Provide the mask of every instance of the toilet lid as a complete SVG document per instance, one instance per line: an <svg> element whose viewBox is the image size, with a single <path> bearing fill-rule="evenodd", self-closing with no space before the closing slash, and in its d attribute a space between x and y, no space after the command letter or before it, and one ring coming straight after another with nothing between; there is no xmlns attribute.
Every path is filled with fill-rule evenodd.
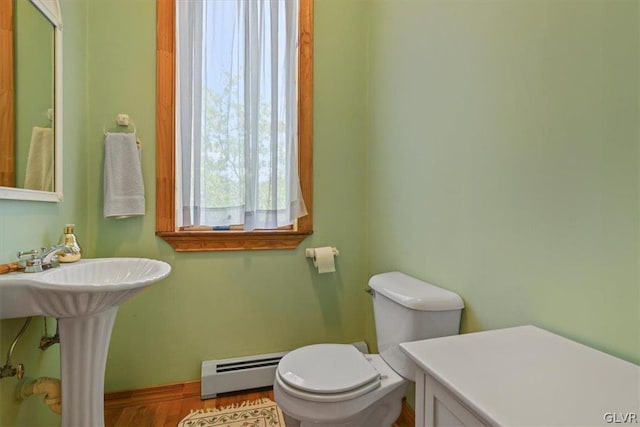
<svg viewBox="0 0 640 427"><path fill-rule="evenodd" d="M285 355L280 361L277 369L280 377L287 385L307 392L324 394L341 393L359 388L374 382L379 382L380 376L363 354L352 345L344 344L318 344L299 348Z"/></svg>

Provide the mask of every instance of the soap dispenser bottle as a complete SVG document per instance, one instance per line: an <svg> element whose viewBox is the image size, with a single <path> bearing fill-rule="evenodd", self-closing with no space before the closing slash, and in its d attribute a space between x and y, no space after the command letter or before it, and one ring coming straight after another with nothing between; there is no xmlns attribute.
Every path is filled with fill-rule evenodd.
<svg viewBox="0 0 640 427"><path fill-rule="evenodd" d="M71 247L75 250L71 253L59 252L58 257L59 262L68 263L75 262L81 259L81 249L77 241L77 239L74 233L75 224L66 224L63 230L63 235L61 236L59 244Z"/></svg>

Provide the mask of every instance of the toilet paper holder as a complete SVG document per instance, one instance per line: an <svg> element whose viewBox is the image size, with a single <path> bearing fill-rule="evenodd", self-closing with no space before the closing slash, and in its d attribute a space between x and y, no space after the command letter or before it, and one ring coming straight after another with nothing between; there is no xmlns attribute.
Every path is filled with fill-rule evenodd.
<svg viewBox="0 0 640 427"><path fill-rule="evenodd" d="M308 258L314 258L315 254L314 253L315 248L306 248L305 251L305 257ZM339 255L339 251L337 248L333 247L332 248L332 249L334 256L338 256Z"/></svg>

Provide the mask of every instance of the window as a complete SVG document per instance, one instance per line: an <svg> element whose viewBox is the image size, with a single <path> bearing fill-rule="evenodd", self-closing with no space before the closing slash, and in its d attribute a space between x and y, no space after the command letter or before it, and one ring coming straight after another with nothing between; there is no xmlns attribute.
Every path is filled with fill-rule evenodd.
<svg viewBox="0 0 640 427"><path fill-rule="evenodd" d="M166 240L176 251L190 251L295 248L312 230L312 0L299 0L297 15L298 36L297 73L289 76L291 81L297 81L297 94L288 96L295 101L291 110L298 119L292 133L297 135L297 151L288 152L286 127L281 116L287 116L286 101L267 90L268 99L278 99L279 108L271 108L263 102L254 103L252 108L234 101L245 100L249 88L233 73L243 68L242 61L229 61L229 67L220 73L218 83L211 83L215 73L207 72L183 80L189 83L208 80L209 88L191 97L190 87L179 86L175 90L177 74L191 72L176 63L176 24L176 0L157 0L157 123L156 234ZM195 139L209 142L201 157L192 163L193 154L182 155L177 148L183 139L189 144L193 139L187 133L193 131L207 133L207 137ZM262 169L255 178L256 186L250 189L244 181L244 176L238 177L237 171L248 160L264 165L278 164L279 168ZM229 128L245 128L250 119L256 124L251 128L264 128L273 138L256 137L253 143L243 136L230 135ZM185 112L177 107L176 99L182 93L187 100L197 99L192 109L205 112L190 116L189 107ZM186 134L177 127L176 114L207 122L189 126ZM215 188L216 197L201 197L192 190L194 182ZM299 175L299 187L291 185L284 187L292 190L287 194L273 189L289 180L296 168ZM296 193L301 195L307 213L289 225L282 225L301 208L296 201ZM224 156L216 144L234 144L231 151L238 162L221 161ZM203 28L182 27L201 35L217 24L203 21ZM210 2L208 16L215 7L243 4L244 0L237 2ZM255 192L253 210L246 208L244 200L247 192ZM223 20L237 30L244 24L227 17ZM180 3L192 5L196 2L179 2L180 16L191 12ZM195 70L205 69L207 64L195 64ZM288 208L293 207L293 215L289 215ZM220 122L220 111L225 118ZM238 154L238 150L245 150L244 154ZM205 167L197 166L199 160ZM265 188L270 190L259 194ZM219 174L212 173L214 168Z"/></svg>

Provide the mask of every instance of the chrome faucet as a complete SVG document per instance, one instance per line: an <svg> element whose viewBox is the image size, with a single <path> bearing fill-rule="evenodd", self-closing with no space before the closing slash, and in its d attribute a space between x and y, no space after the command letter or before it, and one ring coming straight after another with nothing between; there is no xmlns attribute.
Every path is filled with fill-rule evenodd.
<svg viewBox="0 0 640 427"><path fill-rule="evenodd" d="M30 251L21 251L17 253L20 265L23 266L26 273L41 272L51 268L58 267L59 263L57 256L60 252L63 252L72 254L77 253L78 249L74 246L60 245L56 245L48 248L35 249Z"/></svg>

